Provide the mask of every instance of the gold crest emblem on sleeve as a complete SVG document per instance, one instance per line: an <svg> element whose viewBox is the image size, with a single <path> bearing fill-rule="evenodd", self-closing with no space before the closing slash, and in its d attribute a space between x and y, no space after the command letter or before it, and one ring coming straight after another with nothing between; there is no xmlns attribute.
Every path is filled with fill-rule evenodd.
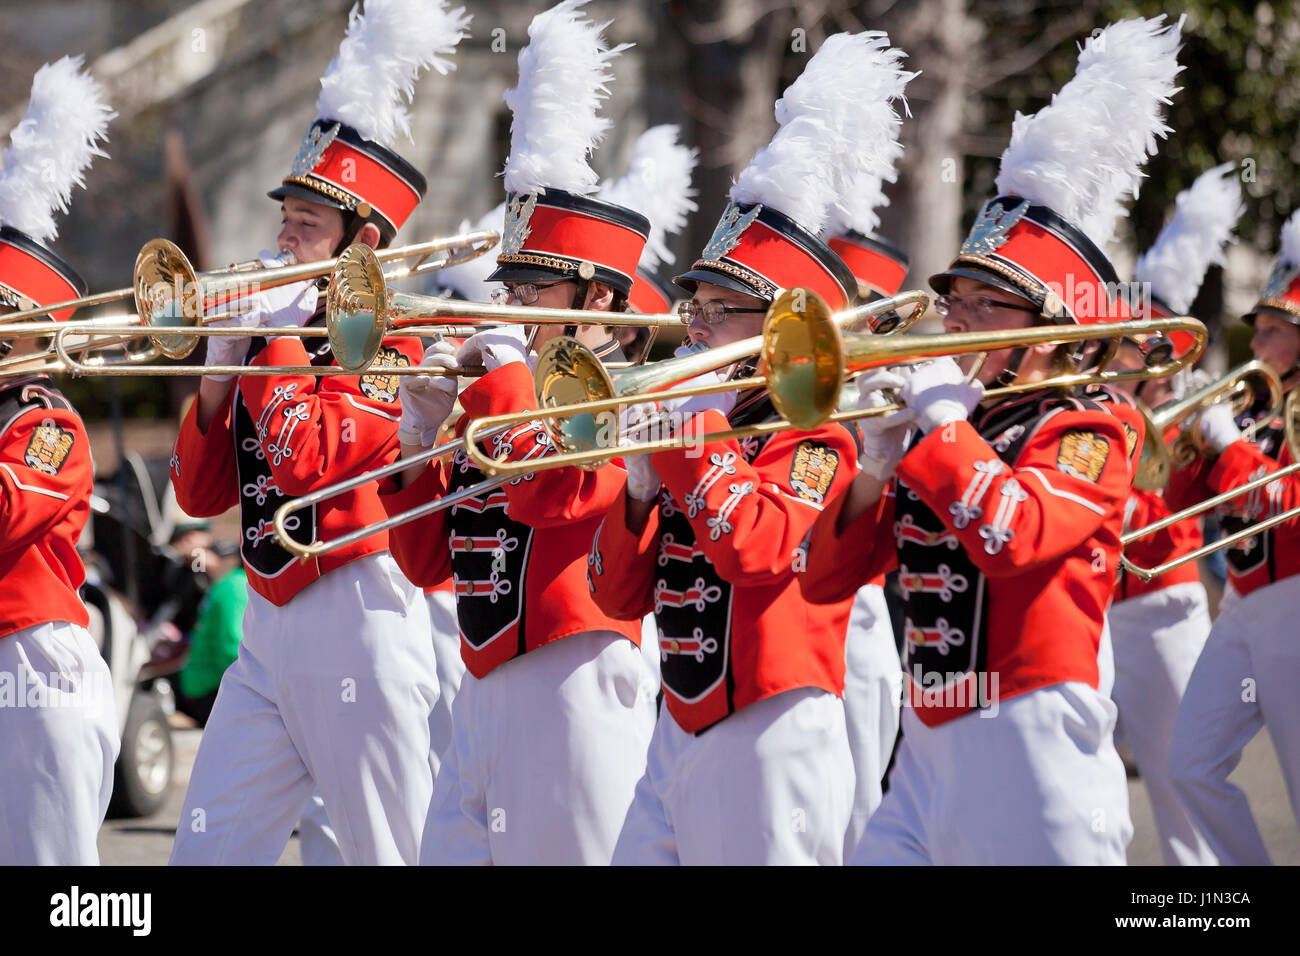
<svg viewBox="0 0 1300 956"><path fill-rule="evenodd" d="M51 476L58 474L64 465L75 442L74 433L57 425L52 419L45 419L35 430L25 451L24 460L28 466Z"/></svg>
<svg viewBox="0 0 1300 956"><path fill-rule="evenodd" d="M1064 434L1058 447L1057 462L1058 470L1066 474L1095 483L1099 480L1110 452L1109 440L1094 432L1078 429L1070 429Z"/></svg>
<svg viewBox="0 0 1300 956"><path fill-rule="evenodd" d="M823 443L806 439L798 445L793 456L790 475L790 486L800 498L818 504L823 504L838 468L840 459L839 454Z"/></svg>
<svg viewBox="0 0 1300 956"><path fill-rule="evenodd" d="M361 392L369 399L384 403L394 403L398 397L400 377L394 374L369 374L361 376L360 383ZM382 346L373 363L380 366L405 368L410 366L410 360L396 348Z"/></svg>

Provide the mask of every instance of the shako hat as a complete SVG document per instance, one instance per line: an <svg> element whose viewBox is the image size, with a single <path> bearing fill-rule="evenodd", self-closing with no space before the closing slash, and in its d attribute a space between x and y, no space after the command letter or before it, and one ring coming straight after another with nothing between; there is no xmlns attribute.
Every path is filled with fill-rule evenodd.
<svg viewBox="0 0 1300 956"><path fill-rule="evenodd" d="M385 243L390 242L427 192L427 181L416 169L391 149L400 135L410 139L410 117L405 105L412 98L417 74L430 67L444 75L455 68L449 57L465 35L470 18L461 7L450 11L443 0L368 0L352 8L346 35L321 80L321 90L316 103L318 118L312 123L282 184L267 194L278 201L290 196L345 211L377 226Z"/></svg>
<svg viewBox="0 0 1300 956"><path fill-rule="evenodd" d="M104 139L108 121L116 115L101 99L101 87L82 69L83 58L66 56L39 69L34 76L27 111L10 135L10 146L5 149L0 174L0 302L18 310L78 298L86 294L87 285L75 269L46 245L57 238L56 212L67 212L73 188L84 185L83 174L95 156L107 156L98 146ZM63 310L51 315L56 320L66 320L74 310Z"/></svg>
<svg viewBox="0 0 1300 956"><path fill-rule="evenodd" d="M1210 265L1225 265L1224 249L1232 237L1232 231L1244 210L1240 187L1232 163L1225 163L1201 174L1188 189L1181 191L1176 198L1173 218L1162 229L1155 242L1137 261L1134 268L1134 280L1151 288L1150 318L1164 318L1188 314ZM1187 332L1173 332L1169 336L1179 354L1190 348L1196 339Z"/></svg>
<svg viewBox="0 0 1300 956"><path fill-rule="evenodd" d="M1163 121L1164 109L1174 92L1182 21L1165 27L1163 15L1152 19L1134 18L1113 23L1083 43L1074 77L1054 96L1050 104L1029 117L1017 113L996 182L999 195L985 202L955 260L946 271L930 277L931 286L946 295L953 277L967 277L1023 297L1059 321L1091 323L1129 318L1128 302L1118 293L1119 279L1103 248L1113 237L1124 199L1137 194L1143 164L1156 150L1156 142L1170 131Z"/></svg>
<svg viewBox="0 0 1300 956"><path fill-rule="evenodd" d="M504 95L513 115L510 151L504 170L507 204L497 265L487 281L547 282L565 279L595 280L627 298L651 227L645 216L626 207L595 198L598 180L588 160L612 123L597 112L608 91L611 61L631 44L608 47L604 37L605 24L592 23L580 10L589 0L565 0L533 18L528 29L530 43L518 53L519 84Z"/></svg>
<svg viewBox="0 0 1300 956"><path fill-rule="evenodd" d="M822 237L834 218L842 217L854 188L866 172L886 176L893 161L890 151L891 130L880 116L891 113L911 75L899 69L904 53L889 46L888 36L877 31L829 36L774 107L779 129L740 174L713 234L691 269L674 280L691 294L701 280L771 302L784 289L802 285L819 294L834 310L847 306L857 296L858 284L851 270Z"/></svg>
<svg viewBox="0 0 1300 956"><path fill-rule="evenodd" d="M1293 324L1300 325L1300 210L1296 210L1284 225L1281 232L1281 247L1278 259L1271 271L1259 300L1251 311L1243 318L1253 326L1258 308L1267 307L1278 310Z"/></svg>

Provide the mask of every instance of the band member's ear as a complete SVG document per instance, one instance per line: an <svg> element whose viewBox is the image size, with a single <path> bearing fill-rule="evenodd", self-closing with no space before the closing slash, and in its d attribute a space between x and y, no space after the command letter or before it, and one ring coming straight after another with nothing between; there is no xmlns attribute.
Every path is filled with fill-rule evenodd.
<svg viewBox="0 0 1300 956"><path fill-rule="evenodd" d="M587 301L586 309L593 311L608 311L612 310L614 299L614 291L610 286L600 283L591 283Z"/></svg>
<svg viewBox="0 0 1300 956"><path fill-rule="evenodd" d="M357 243L361 243L366 245L373 249L378 247L381 236L378 226L371 222L367 222L361 227L353 241Z"/></svg>

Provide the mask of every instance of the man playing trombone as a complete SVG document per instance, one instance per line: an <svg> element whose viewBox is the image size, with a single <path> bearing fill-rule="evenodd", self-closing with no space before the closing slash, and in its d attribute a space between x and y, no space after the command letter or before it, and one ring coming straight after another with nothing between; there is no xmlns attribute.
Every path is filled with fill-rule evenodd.
<svg viewBox="0 0 1300 956"><path fill-rule="evenodd" d="M643 764L655 713L653 682L638 647L641 621L613 620L592 603L584 577L591 535L624 484L626 471L612 462L589 472L568 466L517 478L392 530L393 555L417 586L453 575L465 675L453 705L453 738L441 761L419 856L423 864L608 864ZM584 310L597 320L568 328L604 361L621 359L610 322L623 310L650 227L644 215L591 197L596 181L586 157L607 124L595 114L612 55L599 26L582 16L580 0L568 0L532 19L529 46L520 52L519 86L506 94L515 118L504 180L509 197L498 267L488 280L504 283L510 303L531 307ZM429 347L423 364L436 371L482 362L489 372L459 395L467 419L534 408L536 399L524 341L511 332L483 331L456 350L442 342ZM404 457L432 446L456 399L454 378L404 379L401 436ZM486 477L460 449L449 462L413 467L401 475L402 491L381 496L391 515L480 485ZM555 452L543 424L532 421L491 437L490 454L518 462L543 458ZM570 73L576 86L566 92L545 78ZM562 327L536 326L540 342L554 339ZM565 124L566 148L556 148L560 121Z"/></svg>
<svg viewBox="0 0 1300 956"><path fill-rule="evenodd" d="M1294 517L1228 547L1229 588L1189 682L1175 724L1169 758L1170 774L1191 815L1223 865L1265 865L1271 862L1243 791L1227 779L1240 761L1243 747L1267 724L1280 761L1294 816L1300 822L1300 698L1295 689L1300 677L1300 645L1295 638L1295 619L1300 607L1300 521ZM1201 498L1220 494L1293 465L1297 432L1295 386L1300 379L1300 215L1297 211L1283 227L1280 255L1257 305L1245 319L1255 328L1250 348L1281 380L1287 395L1285 421L1254 422L1258 407L1235 417L1229 403L1216 404L1199 416L1196 427L1206 452L1190 467L1189 486L1202 488ZM1221 507L1221 525L1225 536L1247 529L1255 522L1290 512L1300 504L1300 478L1293 470Z"/></svg>
<svg viewBox="0 0 1300 956"><path fill-rule="evenodd" d="M854 773L843 704L846 631L851 600L817 608L801 598L795 573L804 557L800 545L824 504L849 485L858 453L851 430L839 424L727 439L705 436L778 419L768 390L744 385L754 366L747 360L729 372L735 389L664 400L657 411L634 405L624 417L678 438L677 448L634 454L639 434L628 434L628 483L592 542L587 577L598 605L619 619L655 613L664 700L646 766L614 856L617 864L840 864L854 797ZM782 101L799 104L782 115L782 127L742 172L711 238L689 271L675 280L693 296L683 307L697 359L759 335L767 310L783 290L801 285L839 310L857 297L853 271L815 234L864 168L879 170L887 142L897 135L896 102L911 75L899 69L903 56L881 33L830 36ZM876 139L841 119L865 109L880 117Z"/></svg>
<svg viewBox="0 0 1300 956"><path fill-rule="evenodd" d="M1018 118L998 176L999 197L986 203L951 267L931 278L947 333L1006 330L1008 345L962 371L951 359L866 376L858 382L864 408L902 403L903 409L863 421L863 471L846 495L829 504L812 531L802 592L813 602L841 601L896 556L903 593L907 689L901 742L884 799L851 861L862 864L1122 864L1131 834L1125 775L1112 739L1116 711L1104 686L1105 615L1118 569L1121 510L1131 483L1126 424L1107 406L1068 391L1003 393L985 400L986 387L1041 383L1076 368L1077 351L1069 345L1014 345L1016 332L1038 324L1084 324L1127 318L1127 308L1110 293L1118 279L1099 246L1110 238L1120 197L1136 183L1145 152L1115 140L1104 123L1162 134L1161 104L1173 90L1178 32L1154 20L1115 23L1083 46L1075 79L1036 116ZM1106 121L1094 130L1087 109L1104 97ZM1103 177L1112 193L1075 187ZM1057 123L1083 132L1066 140L1056 135Z"/></svg>
<svg viewBox="0 0 1300 956"><path fill-rule="evenodd" d="M0 381L0 707L6 742L0 749L0 865L97 865L97 835L109 803L120 742L111 674L89 630L90 616L77 591L87 577L77 546L89 515L94 470L89 440L80 416L36 363L36 370ZM99 147L112 114L78 58L65 57L35 73L29 110L5 155L0 180L0 314L74 299L85 293L85 282L69 264L45 245L58 235L53 213L68 200ZM21 337L12 344L12 358L34 351L35 338ZM11 351L0 325L0 355ZM69 309L51 315L60 322L70 317Z"/></svg>
<svg viewBox="0 0 1300 956"><path fill-rule="evenodd" d="M238 658L224 676L195 764L172 855L172 863L275 863L315 788L346 864L414 864L432 785L428 717L439 694L427 607L388 553L386 534L373 534L337 553L304 563L282 547L271 522L280 501L391 461L397 452L396 427L401 414L396 375L205 376L176 443L171 469L178 502L191 515L214 515L238 503L250 596ZM350 243L388 244L424 195L425 178L388 147L398 132L410 129L401 94L423 67L448 65L444 59L463 35L468 18L443 6L407 0L353 16L343 48L323 77L318 114L284 183L269 195L280 200L284 222L277 244L301 261L330 257ZM328 344L309 354L299 338L257 334L255 326L298 325L320 320L315 284L261 296L256 309L232 321L249 328L250 338L221 337L209 344L209 365L328 366L336 363ZM289 529L310 537L362 528L383 513L373 483L294 517ZM386 340L376 361L391 368L420 361L418 339ZM389 71L358 58L358 50L383 55Z"/></svg>
<svg viewBox="0 0 1300 956"><path fill-rule="evenodd" d="M1107 618L1114 649L1115 678L1112 696L1119 711L1116 736L1130 746L1151 803L1165 865L1204 865L1216 862L1208 844L1189 817L1167 771L1170 742L1180 702L1211 625L1207 595L1195 562L1189 562L1178 572L1147 581L1130 572L1121 574ZM1223 261L1223 249L1242 210L1239 185L1227 164L1207 171L1178 196L1176 214L1135 266L1134 279L1150 288L1152 315L1159 318L1188 313L1209 265ZM1178 508L1187 482L1182 471L1174 473L1167 487L1151 487L1153 475L1140 475L1124 508L1125 533L1164 518ZM1141 564L1155 564L1187 554L1203 544L1199 517L1180 522L1147 540L1125 545L1125 558ZM1195 373L1181 373L1172 380L1143 380L1119 384L1121 389L1154 409L1177 392L1186 392ZM1123 342L1112 367L1140 368L1144 360L1137 342ZM1167 441L1162 429L1145 433L1144 447ZM1145 451L1138 470L1157 457Z"/></svg>

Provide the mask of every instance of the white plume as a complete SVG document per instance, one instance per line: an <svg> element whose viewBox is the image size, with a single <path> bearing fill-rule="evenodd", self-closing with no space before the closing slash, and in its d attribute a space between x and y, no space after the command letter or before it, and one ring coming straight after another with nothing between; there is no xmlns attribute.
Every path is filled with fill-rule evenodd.
<svg viewBox="0 0 1300 956"><path fill-rule="evenodd" d="M1300 209L1297 209L1282 227L1281 234L1281 247L1278 260L1291 266L1300 266Z"/></svg>
<svg viewBox="0 0 1300 956"><path fill-rule="evenodd" d="M640 260L640 267L652 272L662 263L674 263L674 258L667 246L668 237L675 235L686 225L688 214L698 208L693 198L698 193L691 185L693 172L698 162L698 151L679 143L680 128L672 123L649 128L638 138L629 170L620 180L603 183L599 195L602 200L639 212L651 222L649 238Z"/></svg>
<svg viewBox="0 0 1300 956"><path fill-rule="evenodd" d="M1210 265L1225 265L1224 248L1231 238L1231 233L1244 209L1234 163L1225 163L1200 175L1191 187L1177 195L1175 216L1162 230L1153 246L1137 260L1134 271L1135 281L1151 283L1152 292L1178 314L1185 314L1190 308Z"/></svg>
<svg viewBox="0 0 1300 956"><path fill-rule="evenodd" d="M1031 116L1015 115L1009 147L1004 151L996 184L999 193L1017 195L1048 207L1079 228L1102 248L1113 238L1115 223L1123 213L1122 200L1138 195L1142 166L1157 150L1157 140L1171 131L1163 122L1164 108L1179 88L1174 86L1183 18L1171 26L1163 25L1164 15L1149 19L1137 18L1115 22L1084 42L1074 76L1053 98L1050 104Z"/></svg>
<svg viewBox="0 0 1300 956"><path fill-rule="evenodd" d="M410 116L405 105L413 97L415 79L423 69L433 68L443 75L456 67L448 58L466 35L470 18L462 7L449 11L445 0L365 0L364 13L359 3L351 9L346 36L324 74L316 106L320 118L339 121L353 127L363 137L391 148L400 135L410 138Z"/></svg>
<svg viewBox="0 0 1300 956"><path fill-rule="evenodd" d="M434 284L449 288L471 301L488 302L493 286L486 282L487 278L496 267L496 257L489 253L456 265L444 268L435 274ZM501 233L505 217L505 203L503 202L486 214L472 226L466 221L462 222L458 231L463 232L490 229Z"/></svg>
<svg viewBox="0 0 1300 956"><path fill-rule="evenodd" d="M530 42L518 55L519 84L503 96L513 115L510 153L504 169L504 187L511 194L541 193L548 187L586 196L594 193L599 179L587 161L612 122L597 115L600 104L608 95L608 83L612 80L611 61L632 43L609 48L602 34L609 23L595 24L579 11L589 0L566 0L533 18L528 30Z"/></svg>
<svg viewBox="0 0 1300 956"><path fill-rule="evenodd" d="M41 67L34 76L27 112L10 134L11 145L3 152L3 169L0 173L0 223L17 229L46 244L58 237L54 212L67 212L73 187L84 186L83 174L95 156L108 156L98 146L104 139L108 122L117 115L101 98L103 90L88 73L81 72L83 57L65 57Z"/></svg>
<svg viewBox="0 0 1300 956"><path fill-rule="evenodd" d="M854 192L866 177L882 180L890 175L897 155L890 145L896 142L898 118L893 104L914 74L900 70L904 52L890 47L888 37L878 30L829 36L774 107L779 128L770 143L756 154L730 191L730 198L736 203L761 203L786 215L814 234L822 233L833 219L838 226L860 208Z"/></svg>
<svg viewBox="0 0 1300 956"><path fill-rule="evenodd" d="M870 59L861 65L861 69L874 71L877 91L862 102L867 141L863 142L863 154L856 180L847 184L838 202L832 207L825 231L828 236L842 235L850 231L872 236L880 226L878 210L890 204L884 192L884 182L897 182L897 164L904 150L899 140L903 120L892 103L899 100L910 117L904 93L905 85L918 74L898 70L903 53L894 49L882 57Z"/></svg>

